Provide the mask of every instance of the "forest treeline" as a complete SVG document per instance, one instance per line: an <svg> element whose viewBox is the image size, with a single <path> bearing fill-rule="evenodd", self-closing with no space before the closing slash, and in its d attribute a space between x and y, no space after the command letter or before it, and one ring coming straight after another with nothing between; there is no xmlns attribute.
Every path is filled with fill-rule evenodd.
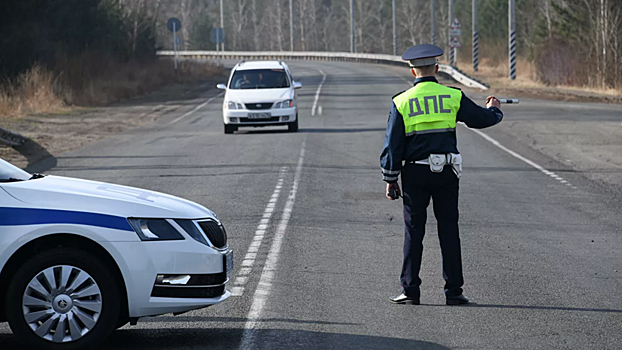
<svg viewBox="0 0 622 350"><path fill-rule="evenodd" d="M166 27L166 19L177 16L182 22L180 36L182 49L216 49L211 40L211 28L220 26L220 0L3 0L0 15L0 74L9 75L23 71L36 62L52 66L60 57L88 51L103 52L120 60L150 59L157 49L171 49L173 37ZM587 86L601 88L622 88L622 0L516 0L516 22L519 57L533 63L539 80L546 84ZM290 15L289 0L224 0L226 50L254 50L290 51ZM350 51L350 0L293 0L293 15L295 51ZM392 0L354 0L355 51L365 53L393 53ZM481 64L497 65L507 63L508 0L477 0ZM400 52L411 45L431 42L431 0L397 0L398 47ZM471 0L454 0L454 14L462 23L462 48L457 51L461 64L469 61L471 54ZM447 50L448 32L448 0L435 0L436 43Z"/></svg>

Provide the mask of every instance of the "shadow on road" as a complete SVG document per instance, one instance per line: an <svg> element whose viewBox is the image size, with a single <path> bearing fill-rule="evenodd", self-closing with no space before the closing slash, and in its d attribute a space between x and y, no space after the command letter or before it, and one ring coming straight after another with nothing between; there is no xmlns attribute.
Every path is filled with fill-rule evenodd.
<svg viewBox="0 0 622 350"><path fill-rule="evenodd" d="M260 329L255 331L252 344L253 349L287 350L294 349L353 349L372 349L376 350L411 349L434 350L449 350L449 348L437 344L423 341L375 336L298 330L276 329ZM243 329L237 328L183 328L144 329L130 328L115 331L104 343L101 349L108 350L134 350L147 349L151 350L170 349L238 349L243 335ZM0 334L0 349L7 350L19 350L24 349L23 344L14 336L10 334Z"/></svg>
<svg viewBox="0 0 622 350"><path fill-rule="evenodd" d="M12 147L27 159L28 164L25 170L32 173L38 173L46 171L56 166L57 164L57 159L42 146L36 142L28 138L22 145Z"/></svg>
<svg viewBox="0 0 622 350"><path fill-rule="evenodd" d="M383 127L381 128L303 128L299 129L298 133L324 133L328 134L341 133L352 133L375 132L383 131L387 130ZM243 130L243 129L236 133L239 134L269 134L288 133L288 130L275 130L271 129L259 130Z"/></svg>
<svg viewBox="0 0 622 350"><path fill-rule="evenodd" d="M294 349L392 349L411 349L444 350L450 349L437 344L422 341L384 337L338 333L329 333L310 331L278 329L261 329L254 332L253 349L287 350ZM243 329L217 329L185 328L183 329L140 330L125 330L115 332L104 345L104 349L227 349L237 349L243 333Z"/></svg>
<svg viewBox="0 0 622 350"><path fill-rule="evenodd" d="M462 307L471 308L487 308L510 309L537 310L567 311L589 312L610 313L622 313L622 309L610 309L588 308L564 307L549 306L527 305L509 305L487 304L479 304L476 303L472 304L466 305ZM426 306L435 306L446 307L443 305L438 305L426 304Z"/></svg>
<svg viewBox="0 0 622 350"><path fill-rule="evenodd" d="M188 177L215 176L237 174L260 174L279 173L281 167L294 168L297 164L289 163L257 164L250 163L248 164L229 164L207 165L181 165L175 164L131 165L105 166L93 165L95 166L60 166L55 169L58 171L115 171L127 170L131 171L142 170L152 170L156 171L165 170L227 170L227 172L217 173L203 173L189 174L185 173L179 174L175 173L171 174L158 174L151 176L147 174L142 174L136 175L142 177ZM378 171L376 166L357 166L329 165L325 164L321 165L308 164L303 166L306 169L331 169L355 171ZM230 169L240 169L249 167L249 171L234 171ZM264 171L252 170L261 168L268 169Z"/></svg>
<svg viewBox="0 0 622 350"><path fill-rule="evenodd" d="M140 318L140 323L180 322L241 322L245 323L249 319L238 317L213 317L191 316L161 316L157 317ZM323 321L303 320L280 318L267 318L256 321L261 323L276 322L299 324L335 325L362 325L359 323L337 322Z"/></svg>

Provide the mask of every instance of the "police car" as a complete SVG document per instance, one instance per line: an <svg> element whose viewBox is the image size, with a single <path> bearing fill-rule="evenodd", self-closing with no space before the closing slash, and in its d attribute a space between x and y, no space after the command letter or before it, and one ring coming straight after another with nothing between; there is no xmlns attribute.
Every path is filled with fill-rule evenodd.
<svg viewBox="0 0 622 350"><path fill-rule="evenodd" d="M280 61L254 61L250 62L240 62L232 69L228 84L218 84L217 88L226 90L223 107L224 134L230 134L242 127L250 126L257 127L276 125L287 126L290 132L296 132L298 128L298 118L295 89L301 88L302 84L293 80L288 66Z"/></svg>
<svg viewBox="0 0 622 350"><path fill-rule="evenodd" d="M220 303L231 295L225 288L232 270L232 252L228 247L225 229L212 211L196 203L165 194L129 187L63 177L30 174L0 159L0 321L8 321L13 332L33 349L76 349L98 344L115 329L129 322L135 324L139 317L171 313L179 313Z"/></svg>

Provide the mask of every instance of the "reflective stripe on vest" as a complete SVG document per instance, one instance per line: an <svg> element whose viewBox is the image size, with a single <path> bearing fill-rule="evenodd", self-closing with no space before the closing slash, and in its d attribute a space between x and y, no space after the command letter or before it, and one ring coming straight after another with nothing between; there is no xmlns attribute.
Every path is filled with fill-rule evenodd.
<svg viewBox="0 0 622 350"><path fill-rule="evenodd" d="M423 134L455 131L457 114L460 107L460 103L462 94L460 90L449 88L434 82L420 82L412 88L397 96L393 100L398 110L403 117L406 135L407 136L418 134Z"/></svg>

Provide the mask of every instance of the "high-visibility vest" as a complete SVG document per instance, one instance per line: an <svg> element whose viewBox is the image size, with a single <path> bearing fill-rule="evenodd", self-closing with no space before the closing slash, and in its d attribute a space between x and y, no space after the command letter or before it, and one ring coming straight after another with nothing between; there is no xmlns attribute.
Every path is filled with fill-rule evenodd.
<svg viewBox="0 0 622 350"><path fill-rule="evenodd" d="M407 136L418 134L438 133L440 132L455 131L456 125L457 115L460 105L462 94L460 90L447 87L434 82L421 82L403 93L396 96L393 100L398 110L403 117L406 135Z"/></svg>

